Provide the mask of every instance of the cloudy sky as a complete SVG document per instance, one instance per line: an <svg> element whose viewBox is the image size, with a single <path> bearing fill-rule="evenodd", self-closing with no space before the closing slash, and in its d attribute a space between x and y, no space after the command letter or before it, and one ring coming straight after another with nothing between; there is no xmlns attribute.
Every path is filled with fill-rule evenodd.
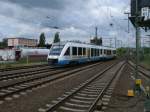
<svg viewBox="0 0 150 112"><path fill-rule="evenodd" d="M55 31L59 31L62 40L75 40L88 41L94 34L94 29L96 25L98 28L98 35L104 37L104 38L117 37L117 39L123 40L124 42L128 40L128 38L135 35L132 33L128 34L127 31L127 17L128 16L123 13L130 10L130 0L0 0L0 39L7 37L21 37L36 38L38 39L41 32L44 32L46 36L46 39L48 43L52 42ZM59 29L54 29L55 26L59 27ZM133 29L131 26L131 32Z"/></svg>

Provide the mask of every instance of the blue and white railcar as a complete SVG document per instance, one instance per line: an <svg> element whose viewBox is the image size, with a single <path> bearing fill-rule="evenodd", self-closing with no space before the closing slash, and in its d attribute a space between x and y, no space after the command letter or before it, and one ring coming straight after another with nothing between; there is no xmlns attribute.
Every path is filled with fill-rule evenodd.
<svg viewBox="0 0 150 112"><path fill-rule="evenodd" d="M114 58L116 55L116 50L115 48L111 48L107 47L94 45L85 43L73 42L60 42L58 43L54 43L52 46L48 55L48 62L49 64L64 65L68 64L83 63L91 61L94 61L110 59Z"/></svg>

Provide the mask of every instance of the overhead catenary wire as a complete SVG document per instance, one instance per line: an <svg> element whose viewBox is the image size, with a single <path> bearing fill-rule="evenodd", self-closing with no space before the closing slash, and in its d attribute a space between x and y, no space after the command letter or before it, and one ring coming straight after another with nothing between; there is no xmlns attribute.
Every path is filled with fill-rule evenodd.
<svg viewBox="0 0 150 112"><path fill-rule="evenodd" d="M116 27L116 29L117 33L120 29L124 29L121 31L125 31L123 32L127 33L127 31L123 26L122 27L118 21L115 21L117 20L113 17L115 16L112 16L111 9L109 6L109 3L108 2L110 1L106 0L105 2L107 9L107 13L105 9L104 11L103 8L100 9L103 11L99 11L102 13L108 17L105 19L108 19L108 21L114 23L114 27ZM103 3L96 0L98 5L101 7L103 6L102 5L101 3ZM128 7L128 5L125 6ZM99 8L97 9L99 10Z"/></svg>

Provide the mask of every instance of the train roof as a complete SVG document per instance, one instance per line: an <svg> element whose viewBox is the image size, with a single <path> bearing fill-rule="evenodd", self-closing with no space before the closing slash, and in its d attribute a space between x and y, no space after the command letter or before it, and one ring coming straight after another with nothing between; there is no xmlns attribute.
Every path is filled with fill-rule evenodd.
<svg viewBox="0 0 150 112"><path fill-rule="evenodd" d="M53 45L67 45L65 44L71 45L80 46L87 47L85 46L90 47L95 47L99 48L100 47L104 49L108 49L115 50L117 49L115 48L104 46L99 46L94 44L82 42L78 42L74 41L76 42L72 41L60 41L62 42L53 43Z"/></svg>

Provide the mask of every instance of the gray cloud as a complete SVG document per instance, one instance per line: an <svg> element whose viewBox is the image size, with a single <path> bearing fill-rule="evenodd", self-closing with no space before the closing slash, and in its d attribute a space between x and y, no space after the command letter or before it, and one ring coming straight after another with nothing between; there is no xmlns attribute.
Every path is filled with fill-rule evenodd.
<svg viewBox="0 0 150 112"><path fill-rule="evenodd" d="M65 0L2 0L5 1L17 4L21 5L25 7L31 8L35 7L48 8L57 9L61 9L65 8L65 5L63 5L67 3L67 1Z"/></svg>
<svg viewBox="0 0 150 112"><path fill-rule="evenodd" d="M127 22L120 20L125 18L126 17L123 13L124 10L130 6L128 5L130 0L126 1L127 0L100 0L102 1L96 0L75 0L77 1L71 0L0 0L0 8L1 6L0 15L0 31L3 35L12 36L23 36L38 37L41 32L45 32L48 37L52 37L57 30L55 30L49 27L57 26L61 28L60 29L61 35L64 40L69 39L77 39L86 40L90 38L90 36L94 36L94 27L97 26L99 27L99 35L106 36L111 36L117 35L119 39L120 38L124 36L123 35L127 35L126 34L125 30L127 26ZM110 27L110 23L113 23L113 27ZM116 19L117 23L112 19L112 18ZM120 28L118 24L121 24L122 28ZM49 38L48 41L49 41L53 40Z"/></svg>

